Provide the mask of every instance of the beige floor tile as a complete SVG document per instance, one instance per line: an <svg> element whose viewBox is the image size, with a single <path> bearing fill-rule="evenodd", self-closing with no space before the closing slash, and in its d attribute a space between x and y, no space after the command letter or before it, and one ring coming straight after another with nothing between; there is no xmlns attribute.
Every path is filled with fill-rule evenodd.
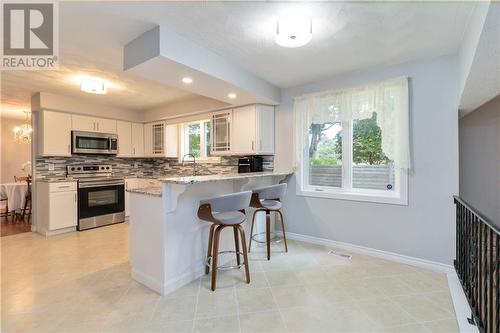
<svg viewBox="0 0 500 333"><path fill-rule="evenodd" d="M393 333L430 333L430 331L422 324L414 323L416 324L411 324L399 326L395 326L389 327L384 328L384 332Z"/></svg>
<svg viewBox="0 0 500 333"><path fill-rule="evenodd" d="M388 299L380 299L376 300L358 302L357 305L363 312L365 314L374 322L385 328L392 326L399 326L403 325L412 324L416 321L405 311L399 306L393 302Z"/></svg>
<svg viewBox="0 0 500 333"><path fill-rule="evenodd" d="M452 318L448 319L430 322L424 324L427 329L431 332L436 333L458 333L459 331L458 325L456 320L455 318Z"/></svg>
<svg viewBox="0 0 500 333"><path fill-rule="evenodd" d="M193 320L181 321L172 321L164 322L160 321L156 321L153 318L147 327L148 328L144 331L151 332L174 333L185 333L192 332L193 326Z"/></svg>
<svg viewBox="0 0 500 333"><path fill-rule="evenodd" d="M128 223L77 233L70 233L47 238L30 233L1 238L2 260L2 332L188 332L194 331L222 332L285 332L454 332L458 330L445 274L425 270L354 253L351 261L326 254L332 248L312 245L290 240L288 254L283 253L283 244L273 245L270 262L265 259L265 247L255 247L250 256L251 284L245 284L243 270L219 271L216 292L210 291L210 276L203 276L169 295L162 297L133 280L130 275L128 236Z"/></svg>
<svg viewBox="0 0 500 333"><path fill-rule="evenodd" d="M238 309L239 313L245 313L252 312L273 310L277 309L277 306L270 288L266 288L262 289L252 289L236 290L236 297L238 305Z"/></svg>
<svg viewBox="0 0 500 333"><path fill-rule="evenodd" d="M312 297L307 291L305 286L299 286L276 286L272 288L272 292L276 301L276 302L280 309L288 308L293 307L307 306L308 304L312 304Z"/></svg>
<svg viewBox="0 0 500 333"><path fill-rule="evenodd" d="M198 297L198 300L196 312L196 318L207 318L221 316L229 316L237 314L237 306L236 297L235 293L233 288L233 290L217 290L214 292L205 294L201 293Z"/></svg>
<svg viewBox="0 0 500 333"><path fill-rule="evenodd" d="M250 282L248 285L246 282L244 270L233 272L239 281L240 282L235 284L235 289L244 289L267 288L270 286L267 280L266 276L264 272L256 272L250 271Z"/></svg>
<svg viewBox="0 0 500 333"><path fill-rule="evenodd" d="M302 285L302 282L297 275L293 270L273 270L265 272L267 279L271 287L276 286Z"/></svg>
<svg viewBox="0 0 500 333"><path fill-rule="evenodd" d="M279 312L277 311L267 311L263 312L240 314L240 319L241 331L244 333L272 333L285 332L287 331L284 323Z"/></svg>
<svg viewBox="0 0 500 333"><path fill-rule="evenodd" d="M240 332L239 321L238 316L224 316L226 317L221 317L205 319L199 319L195 321L194 332L211 332L218 333L229 332L233 333L236 332Z"/></svg>
<svg viewBox="0 0 500 333"><path fill-rule="evenodd" d="M197 296L187 296L174 298L167 296L160 299L156 305L153 316L153 320L157 322L177 321L186 320L192 320L194 317L196 308L197 300Z"/></svg>
<svg viewBox="0 0 500 333"><path fill-rule="evenodd" d="M408 296L404 296L394 297L390 299L401 307L414 318L419 322L434 321L444 319L448 319L454 317L454 313L449 310L451 309L445 309L437 306L433 303L424 295L412 295Z"/></svg>

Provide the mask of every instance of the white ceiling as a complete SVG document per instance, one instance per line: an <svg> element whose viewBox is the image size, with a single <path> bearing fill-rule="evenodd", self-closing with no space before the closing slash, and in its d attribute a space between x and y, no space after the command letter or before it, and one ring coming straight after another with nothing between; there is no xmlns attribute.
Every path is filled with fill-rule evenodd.
<svg viewBox="0 0 500 333"><path fill-rule="evenodd" d="M38 91L43 91L100 100L104 103L135 110L144 110L196 96L187 92L155 83L122 71L123 46L157 24L164 24L196 43L208 48L252 73L280 87L289 87L343 73L381 65L395 63L456 52L462 37L473 3L460 2L450 3L403 3L389 2L381 3L359 2L354 3L326 2L305 3L299 2L158 2L143 3L108 2L61 2L59 11L60 23L60 71L2 72L2 101L3 111L29 107L29 96ZM284 49L273 43L276 18L297 13L308 15L313 19L313 39L310 44L298 49ZM80 74L91 74L105 79L116 85L104 96L83 94L72 78Z"/></svg>

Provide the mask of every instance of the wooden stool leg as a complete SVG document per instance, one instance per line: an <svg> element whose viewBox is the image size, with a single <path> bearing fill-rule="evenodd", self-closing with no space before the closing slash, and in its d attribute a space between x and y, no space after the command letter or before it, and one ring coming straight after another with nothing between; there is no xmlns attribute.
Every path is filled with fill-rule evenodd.
<svg viewBox="0 0 500 333"><path fill-rule="evenodd" d="M267 260L270 260L270 255L271 251L270 248L271 244L270 231L270 211L266 211L266 237L267 255Z"/></svg>
<svg viewBox="0 0 500 333"><path fill-rule="evenodd" d="M212 254L213 240L214 234L214 230L216 226L216 224L212 224L209 230L208 241L207 260L210 256L211 260L213 260ZM208 274L210 270L210 267L207 265L205 265L205 274Z"/></svg>
<svg viewBox="0 0 500 333"><path fill-rule="evenodd" d="M240 265L239 244L239 235L237 226L233 226L234 238L235 245L236 257L237 265ZM241 240L244 242L245 242L245 240Z"/></svg>
<svg viewBox="0 0 500 333"><path fill-rule="evenodd" d="M283 215L281 210L278 210L279 216L280 214L280 218L282 229L283 237L285 248L285 252L288 252L287 242L285 230L284 219Z"/></svg>
<svg viewBox="0 0 500 333"><path fill-rule="evenodd" d="M250 282L249 263L248 258L246 246L245 235L244 230L241 225L238 225L237 228L239 230L241 238L242 250L245 267L245 272L247 285Z"/></svg>
<svg viewBox="0 0 500 333"><path fill-rule="evenodd" d="M220 238L220 234L224 226L220 225L216 228L214 236L214 241L212 261L212 267L211 286L211 290L215 292L216 286L217 270L218 260L219 244Z"/></svg>
<svg viewBox="0 0 500 333"><path fill-rule="evenodd" d="M249 252L251 251L251 247L252 243L253 232L255 220L255 218L257 214L258 211L259 213L259 210L255 210L257 211L254 211L252 219L250 234L249 244L248 251Z"/></svg>

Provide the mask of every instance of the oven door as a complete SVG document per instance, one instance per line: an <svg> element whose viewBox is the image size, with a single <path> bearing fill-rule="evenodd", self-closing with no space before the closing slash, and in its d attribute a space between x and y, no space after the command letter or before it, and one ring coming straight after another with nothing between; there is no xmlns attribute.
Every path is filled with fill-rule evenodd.
<svg viewBox="0 0 500 333"><path fill-rule="evenodd" d="M79 184L78 193L78 206L79 222L86 220L97 220L95 219L88 219L94 217L108 215L112 216L116 215L119 219L124 213L124 200L125 190L124 181L109 183L92 182ZM114 223L118 222L117 217L113 217ZM84 229L87 227L79 225L79 229ZM93 227L100 225L90 226ZM100 219L104 221L106 219Z"/></svg>
<svg viewBox="0 0 500 333"><path fill-rule="evenodd" d="M72 131L72 153L77 154L116 154L117 150L117 139L113 134L97 133L90 132Z"/></svg>

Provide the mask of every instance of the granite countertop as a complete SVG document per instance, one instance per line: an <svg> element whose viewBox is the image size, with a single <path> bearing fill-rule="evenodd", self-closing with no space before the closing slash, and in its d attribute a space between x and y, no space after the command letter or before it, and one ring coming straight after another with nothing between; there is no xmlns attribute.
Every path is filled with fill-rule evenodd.
<svg viewBox="0 0 500 333"><path fill-rule="evenodd" d="M75 179L71 177L48 177L46 178L38 178L34 180L37 182L46 182L51 183L68 182L76 182L76 179Z"/></svg>
<svg viewBox="0 0 500 333"><path fill-rule="evenodd" d="M130 193L135 193L153 196L157 197L161 197L162 195L162 188L157 186L152 186L148 187L140 187L127 189L126 191Z"/></svg>
<svg viewBox="0 0 500 333"><path fill-rule="evenodd" d="M227 174L205 175L201 176L179 177L171 177L159 178L162 182L169 183L185 185L202 183L223 181L236 180L242 179L263 177L274 176L286 176L294 173L290 171L291 172L257 172L253 173L233 174Z"/></svg>

